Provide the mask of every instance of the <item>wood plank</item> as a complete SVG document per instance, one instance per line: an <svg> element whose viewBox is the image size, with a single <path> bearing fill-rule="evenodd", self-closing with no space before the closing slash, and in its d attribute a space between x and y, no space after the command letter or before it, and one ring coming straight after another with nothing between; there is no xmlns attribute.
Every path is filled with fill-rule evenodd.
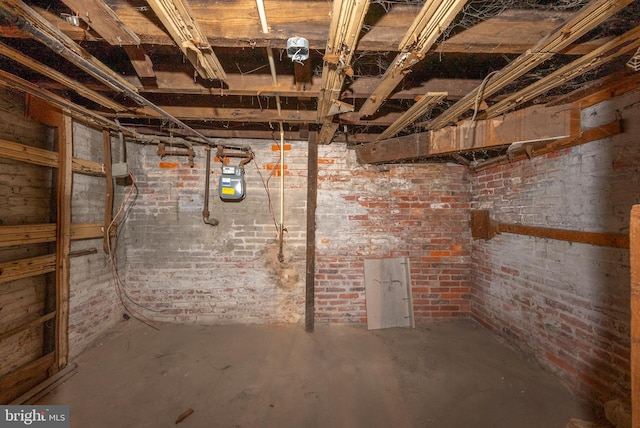
<svg viewBox="0 0 640 428"><path fill-rule="evenodd" d="M54 152L9 141L0 139L0 157L2 157L32 164L57 168L58 164L58 154Z"/></svg>
<svg viewBox="0 0 640 428"><path fill-rule="evenodd" d="M433 46L442 34L442 30L447 28L464 5L467 0L435 0L424 3L399 45L397 55L383 75L379 84L374 90L359 111L363 115L373 115L387 99L389 95L410 71L412 67L423 59L425 55Z"/></svg>
<svg viewBox="0 0 640 428"><path fill-rule="evenodd" d="M634 0L594 0L581 9L569 20L535 45L487 80L485 85L480 86L460 100L440 115L428 123L429 129L440 129L459 120L457 119L473 107L480 92L483 98L489 97L554 55L562 51L592 28L630 4Z"/></svg>
<svg viewBox="0 0 640 428"><path fill-rule="evenodd" d="M5 56L55 81L61 84L68 89L72 89L80 95L100 105L113 110L117 112L126 110L127 108L120 104L102 95L94 90L87 88L81 83L35 60L0 42L0 54Z"/></svg>
<svg viewBox="0 0 640 428"><path fill-rule="evenodd" d="M572 80L576 77L617 58L622 55L635 51L640 45L640 26L631 30L565 66L536 81L532 84L514 93L510 94L504 99L488 108L482 117L493 118L528 102L554 88Z"/></svg>
<svg viewBox="0 0 640 428"><path fill-rule="evenodd" d="M413 123L430 109L446 98L447 93L435 92L437 93L426 93L403 114L386 129L378 138L381 140L391 137L395 135L408 126Z"/></svg>
<svg viewBox="0 0 640 428"><path fill-rule="evenodd" d="M561 106L551 108L535 105L524 109L515 111L494 119L474 121L467 120L454 127L449 127L438 130L432 131L430 148L429 153L433 155L473 150L508 145L517 143L552 140L571 137L575 138L579 137L580 110L576 108L569 108Z"/></svg>
<svg viewBox="0 0 640 428"><path fill-rule="evenodd" d="M32 328L40 326L51 319L55 318L56 314L55 311L47 314L43 315L24 323L16 327L6 331L0 334L0 343L7 338L26 330L32 329Z"/></svg>
<svg viewBox="0 0 640 428"><path fill-rule="evenodd" d="M48 370L55 361L55 357L54 353L50 353L15 370L7 375L0 377L0 403L6 403L19 396L47 378L48 374Z"/></svg>
<svg viewBox="0 0 640 428"><path fill-rule="evenodd" d="M37 224L34 225L0 226L0 248L9 246L42 243L55 241L56 237L56 224Z"/></svg>
<svg viewBox="0 0 640 428"><path fill-rule="evenodd" d="M506 155L493 158L483 162L470 164L470 169L476 172L503 165L539 156L571 147L614 136L623 132L622 125L618 120L599 127L584 131L577 137L562 138L557 140L544 141L522 145L516 149L511 151Z"/></svg>
<svg viewBox="0 0 640 428"><path fill-rule="evenodd" d="M561 96L555 98L546 105L553 106L564 104L570 104L583 109L613 98L640 87L640 74L626 68L624 71L611 74L601 79L585 84L580 88L568 94Z"/></svg>
<svg viewBox="0 0 640 428"><path fill-rule="evenodd" d="M178 47L193 66L199 75L205 79L214 79L225 80L226 74L200 26L197 19L186 0L146 0L171 36Z"/></svg>
<svg viewBox="0 0 640 428"><path fill-rule="evenodd" d="M529 226L514 224L506 224L498 222L497 227L499 233L509 233L565 241L583 243L600 246L619 248L629 248L630 242L627 234L610 233L589 232Z"/></svg>
<svg viewBox="0 0 640 428"><path fill-rule="evenodd" d="M95 77L117 92L123 92L123 87L134 93L138 91L119 75L80 46L62 32L21 0L0 0L0 9L4 9L7 19L15 25L20 21L23 31L29 31L33 37L44 41L61 56L70 61L90 75Z"/></svg>
<svg viewBox="0 0 640 428"><path fill-rule="evenodd" d="M634 205L631 210L630 227L630 257L631 295L630 299L631 317L631 356L630 360L631 382L631 404L632 426L636 427L640 426L640 205Z"/></svg>
<svg viewBox="0 0 640 428"><path fill-rule="evenodd" d="M67 365L69 347L68 338L70 279L70 260L69 256L71 239L71 207L73 175L72 168L73 138L72 119L70 115L64 114L62 124L58 129L59 153L60 157L59 161L57 190L58 194L57 209L58 215L56 228L57 232L56 241L57 270L56 275L56 334L55 361L58 371Z"/></svg>
<svg viewBox="0 0 640 428"><path fill-rule="evenodd" d="M307 217L306 246L306 272L305 295L305 330L308 332L313 332L315 319L315 260L316 250L315 246L316 224L317 192L318 168L318 154L317 133L312 131L309 135L308 146L307 203Z"/></svg>
<svg viewBox="0 0 640 428"><path fill-rule="evenodd" d="M76 158L72 158L72 169L74 173L79 173L87 175L98 176L104 177L105 175L104 168L106 167L101 163L84 159Z"/></svg>
<svg viewBox="0 0 640 428"><path fill-rule="evenodd" d="M48 242L54 242L56 239L56 224L36 224L33 225L0 226L0 248L10 246L34 244ZM72 240L96 239L103 236L103 223L73 223L70 227L70 235Z"/></svg>
<svg viewBox="0 0 640 428"><path fill-rule="evenodd" d="M110 44L115 46L130 45L140 45L141 41L134 31L121 21L117 14L102 0L63 0L64 3L90 26L94 30L98 33Z"/></svg>
<svg viewBox="0 0 640 428"><path fill-rule="evenodd" d="M65 368L29 390L9 403L9 405L30 405L37 404L40 399L66 381L70 377L76 374L77 364L70 364Z"/></svg>
<svg viewBox="0 0 640 428"><path fill-rule="evenodd" d="M124 49L130 59L131 63L135 70L138 77L148 79L156 77L152 62L150 58L142 47L138 46L124 46Z"/></svg>
<svg viewBox="0 0 640 428"><path fill-rule="evenodd" d="M56 258L55 254L49 254L49 255L27 258L10 262L0 263L0 284L6 283L15 280L43 274L55 271L56 267Z"/></svg>
<svg viewBox="0 0 640 428"><path fill-rule="evenodd" d="M401 137L397 137L389 139L356 146L355 150L358 162L365 164L387 163L405 160L423 158L429 156L430 144L430 133L420 133Z"/></svg>

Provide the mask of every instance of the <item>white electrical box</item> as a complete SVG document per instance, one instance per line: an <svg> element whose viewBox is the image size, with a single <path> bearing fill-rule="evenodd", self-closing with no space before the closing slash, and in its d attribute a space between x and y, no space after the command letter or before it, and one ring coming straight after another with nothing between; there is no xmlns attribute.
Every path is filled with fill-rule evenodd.
<svg viewBox="0 0 640 428"><path fill-rule="evenodd" d="M296 62L300 62L304 61L309 58L309 44L308 40L302 37L292 37L287 40L287 55L292 61Z"/></svg>
<svg viewBox="0 0 640 428"><path fill-rule="evenodd" d="M219 196L222 201L239 201L244 199L245 193L244 168L241 166L222 166L222 174L219 180Z"/></svg>

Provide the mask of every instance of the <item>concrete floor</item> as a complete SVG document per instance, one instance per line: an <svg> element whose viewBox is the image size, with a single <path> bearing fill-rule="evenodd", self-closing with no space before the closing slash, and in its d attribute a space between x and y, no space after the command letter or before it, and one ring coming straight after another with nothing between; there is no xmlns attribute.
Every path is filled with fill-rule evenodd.
<svg viewBox="0 0 640 428"><path fill-rule="evenodd" d="M267 326L238 326L161 325L159 332L130 319L122 324L77 358L78 373L41 400L40 404L70 404L72 428L170 427L186 409L194 410L178 427L418 427L563 428L571 417L588 418L589 409L582 405L552 376L470 320L449 321L412 329L394 329L371 331L358 327L318 325L314 334L307 334L301 325Z"/></svg>

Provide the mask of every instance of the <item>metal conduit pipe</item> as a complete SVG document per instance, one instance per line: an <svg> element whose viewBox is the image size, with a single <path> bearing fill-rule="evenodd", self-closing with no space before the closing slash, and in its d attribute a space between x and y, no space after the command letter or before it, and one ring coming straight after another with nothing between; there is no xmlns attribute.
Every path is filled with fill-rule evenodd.
<svg viewBox="0 0 640 428"><path fill-rule="evenodd" d="M18 28L29 33L37 40L75 65L79 67L109 86L124 93L138 104L146 106L152 109L168 120L180 127L203 139L205 143L209 144L209 138L203 134L184 123L134 91L127 87L104 71L92 64L77 53L69 49L61 42L45 32L23 17L4 8L2 14L10 18Z"/></svg>
<svg viewBox="0 0 640 428"><path fill-rule="evenodd" d="M210 218L209 205L210 176L211 162L211 150L208 146L205 150L206 154L205 182L204 205L202 214L204 223L212 226L216 226L219 224L219 220L214 218Z"/></svg>

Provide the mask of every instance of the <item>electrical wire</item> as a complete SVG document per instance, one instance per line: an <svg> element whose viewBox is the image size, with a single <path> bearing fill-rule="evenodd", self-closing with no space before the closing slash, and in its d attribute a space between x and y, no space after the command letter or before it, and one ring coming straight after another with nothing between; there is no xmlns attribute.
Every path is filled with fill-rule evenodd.
<svg viewBox="0 0 640 428"><path fill-rule="evenodd" d="M135 309L131 307L130 303L142 309L159 312L144 306L138 303L128 294L120 277L117 268L115 253L115 247L111 242L111 231L121 218L126 213L125 209L129 205L129 201L135 190L137 198L137 185L131 173L129 173L129 177L132 183L128 192L122 202L120 208L107 227L105 234L107 241L107 247L111 269L117 296L123 306L133 317L147 325L157 330L158 328L151 319L145 316Z"/></svg>

